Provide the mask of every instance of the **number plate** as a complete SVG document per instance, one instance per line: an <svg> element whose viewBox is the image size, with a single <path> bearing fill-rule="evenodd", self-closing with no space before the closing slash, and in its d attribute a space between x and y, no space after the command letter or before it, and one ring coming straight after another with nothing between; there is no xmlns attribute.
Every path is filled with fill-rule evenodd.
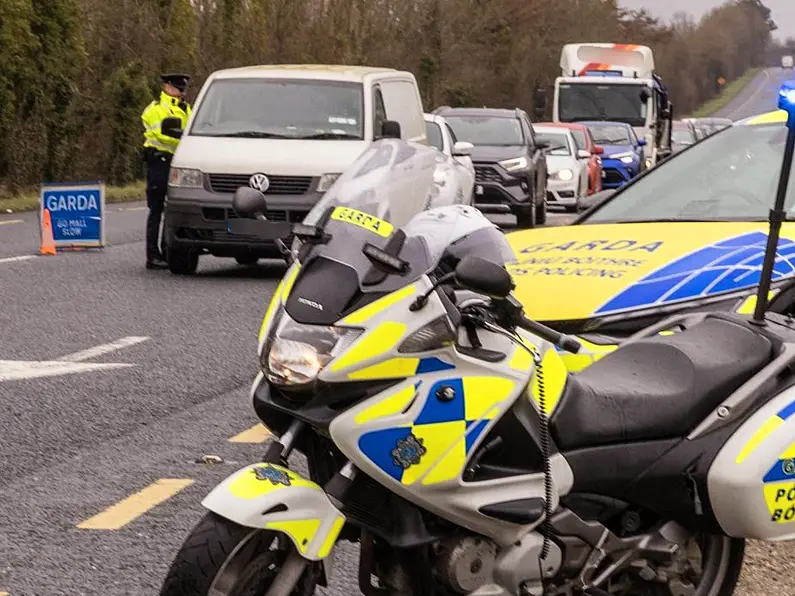
<svg viewBox="0 0 795 596"><path fill-rule="evenodd" d="M389 222L355 209L344 207L336 207L332 213L331 219L355 225L386 238L390 236L394 228Z"/></svg>
<svg viewBox="0 0 795 596"><path fill-rule="evenodd" d="M478 195L483 195L484 190L482 185L477 185L475 188L475 194Z"/></svg>

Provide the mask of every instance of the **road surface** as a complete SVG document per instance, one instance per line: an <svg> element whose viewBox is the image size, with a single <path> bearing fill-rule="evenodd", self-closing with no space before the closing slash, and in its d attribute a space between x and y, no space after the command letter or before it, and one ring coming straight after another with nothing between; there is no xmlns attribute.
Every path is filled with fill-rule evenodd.
<svg viewBox="0 0 795 596"><path fill-rule="evenodd" d="M185 278L143 269L145 207L139 203L108 206L108 247L101 251L38 257L37 215L32 213L0 215L0 537L0 596L53 596L58 595L135 596L156 595L166 570L187 532L202 517L201 499L210 489L237 468L259 460L264 436L248 400L249 387L258 369L256 337L263 314L284 267L277 263L242 268L232 260L205 258L196 277ZM346 550L330 593L348 596L357 591L350 582L355 576L356 554ZM199 463L208 455L221 457L222 463ZM572 216L553 215L553 223L564 223Z"/></svg>
<svg viewBox="0 0 795 596"><path fill-rule="evenodd" d="M756 76L731 102L715 113L713 117L729 118L735 121L759 114L777 110L778 94L782 82L794 78L793 70L786 70L779 67L763 69Z"/></svg>

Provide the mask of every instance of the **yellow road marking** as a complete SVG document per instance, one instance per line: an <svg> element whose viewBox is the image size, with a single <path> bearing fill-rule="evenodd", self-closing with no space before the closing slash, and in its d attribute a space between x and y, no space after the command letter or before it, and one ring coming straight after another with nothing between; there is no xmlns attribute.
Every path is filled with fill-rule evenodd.
<svg viewBox="0 0 795 596"><path fill-rule="evenodd" d="M195 481L191 479L160 479L142 490L115 504L89 519L80 523L76 526L81 529L112 530L119 529L142 515L151 509L175 495Z"/></svg>
<svg viewBox="0 0 795 596"><path fill-rule="evenodd" d="M23 220L19 219L14 219L12 220L6 220L0 221L0 225L7 225L12 224L23 223ZM0 591L0 596L7 596L7 593L1 592Z"/></svg>
<svg viewBox="0 0 795 596"><path fill-rule="evenodd" d="M264 443L272 434L268 428L261 424L258 424L240 433L229 439L230 442L239 443Z"/></svg>

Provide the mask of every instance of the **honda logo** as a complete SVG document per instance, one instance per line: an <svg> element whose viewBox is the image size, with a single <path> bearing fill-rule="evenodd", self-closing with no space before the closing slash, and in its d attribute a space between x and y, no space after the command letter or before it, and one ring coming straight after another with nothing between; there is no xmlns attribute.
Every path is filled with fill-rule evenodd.
<svg viewBox="0 0 795 596"><path fill-rule="evenodd" d="M252 175L249 181L249 184L251 188L258 190L264 193L269 189L270 182L266 175L260 173Z"/></svg>

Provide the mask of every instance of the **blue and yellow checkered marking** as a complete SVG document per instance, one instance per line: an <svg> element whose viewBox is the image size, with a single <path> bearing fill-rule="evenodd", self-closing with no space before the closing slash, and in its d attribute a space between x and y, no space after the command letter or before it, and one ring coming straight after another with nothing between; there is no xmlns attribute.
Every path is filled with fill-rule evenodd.
<svg viewBox="0 0 795 596"><path fill-rule="evenodd" d="M498 377L457 377L438 381L430 387L424 405L412 424L371 431L361 436L358 443L360 451L387 475L404 484L412 484L421 480L423 484L434 484L455 479L460 475L471 451L491 420L500 412L500 404L514 393L515 385L513 381ZM419 462L404 469L393 459L392 452L400 441L407 439L412 434L421 442L426 451ZM442 388L452 388L454 397L447 401L438 400L435 393Z"/></svg>
<svg viewBox="0 0 795 596"><path fill-rule="evenodd" d="M783 408L775 415L769 418L754 434L746 443L736 458L736 463L740 464L768 437L783 424L786 420L795 415L795 400Z"/></svg>

